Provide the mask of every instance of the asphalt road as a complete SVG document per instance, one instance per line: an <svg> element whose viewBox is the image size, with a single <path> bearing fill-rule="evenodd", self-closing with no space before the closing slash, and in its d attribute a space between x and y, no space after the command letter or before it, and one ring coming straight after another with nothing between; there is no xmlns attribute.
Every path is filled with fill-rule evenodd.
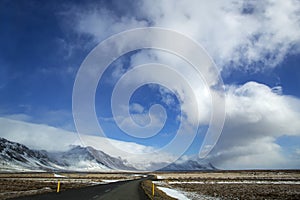
<svg viewBox="0 0 300 200"><path fill-rule="evenodd" d="M39 195L30 196L15 198L15 200L143 200L149 198L145 194L140 186L141 181L151 178L149 177L145 178L139 179L138 180L124 181L106 184L93 186L77 189L72 189L58 193L53 192Z"/></svg>

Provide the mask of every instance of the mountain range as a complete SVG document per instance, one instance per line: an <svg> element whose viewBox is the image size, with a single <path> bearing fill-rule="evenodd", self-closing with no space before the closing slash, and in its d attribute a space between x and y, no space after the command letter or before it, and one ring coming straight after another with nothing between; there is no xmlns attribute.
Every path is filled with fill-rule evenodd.
<svg viewBox="0 0 300 200"><path fill-rule="evenodd" d="M84 147L77 145L72 146L69 150L56 152L50 152L43 150L37 150L31 149L22 144L10 141L0 137L0 171L14 172L23 171L81 171L86 172L121 171L119 170L128 171L134 171L142 169L137 169L126 160L119 157L114 157L94 148L90 146ZM202 163L196 160L187 160L185 161L175 162L164 168L162 170L172 171L185 170L215 170L216 168L209 163ZM153 164L159 164L158 162Z"/></svg>

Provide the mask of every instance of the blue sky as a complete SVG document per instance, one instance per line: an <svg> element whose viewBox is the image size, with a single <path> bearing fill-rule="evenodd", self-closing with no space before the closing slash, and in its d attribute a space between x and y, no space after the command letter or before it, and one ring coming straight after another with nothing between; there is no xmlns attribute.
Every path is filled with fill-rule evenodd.
<svg viewBox="0 0 300 200"><path fill-rule="evenodd" d="M206 4L201 1L187 1L187 3L170 3L155 1L151 4L145 1L31 1L5 1L0 2L0 94L0 117L10 118L35 124L42 124L76 132L72 114L72 91L77 72L82 62L93 48L107 37L124 30L152 25L175 30L183 33L199 42L208 52L220 70L229 98L224 133L212 154L211 159L220 165L227 166L231 161L245 162L238 167L251 166L235 151L238 149L251 159L255 153L242 148L244 141L237 139L234 143L242 142L235 148L229 149L229 138L246 129L247 134L252 134L250 125L263 129L260 135L253 133L255 139L247 141L249 145L261 144L260 150L267 148L276 152L271 154L257 152L257 160L270 156L270 163L255 167L299 167L300 145L300 131L299 127L300 111L300 24L299 5L294 5L295 1L291 0L268 4L244 1L237 3L230 1L225 4L215 1ZM136 103L142 106L145 112L155 103L161 103L167 110L168 120L160 133L146 140L129 136L122 132L111 118L110 99L113 87L117 80L114 74L118 69L125 73L133 62L143 59L142 64L158 56L157 61L165 60L157 52L149 56L149 52L136 51L123 56L114 62L108 69L100 81L96 96L96 108L98 119L107 136L114 139L139 143L147 146L162 147L175 136L179 123L176 119L181 113L178 98L168 90L163 92L160 86L144 86L135 91L130 103ZM198 153L208 124L202 124L194 142L185 154L189 155ZM284 166L285 161L290 158L296 161L290 166ZM277 124L283 124L278 133L271 128ZM275 118L270 115L281 115L293 121L285 121L281 118ZM167 96L175 102L168 105L163 97ZM206 13L206 10L213 10L213 14ZM252 121L252 114L257 121ZM240 134L241 139L247 136ZM244 110L239 114L237 110ZM244 121L234 119L245 119ZM254 103L249 105L249 101Z"/></svg>

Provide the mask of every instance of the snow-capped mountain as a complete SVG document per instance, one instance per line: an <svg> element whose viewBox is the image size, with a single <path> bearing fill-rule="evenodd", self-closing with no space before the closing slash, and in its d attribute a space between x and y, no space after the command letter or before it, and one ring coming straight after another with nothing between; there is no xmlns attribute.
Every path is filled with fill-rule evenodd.
<svg viewBox="0 0 300 200"><path fill-rule="evenodd" d="M78 145L72 146L69 150L57 152L48 152L44 150L33 150L19 143L9 141L3 138L0 138L0 171L115 171L124 170L131 171L138 170L129 162L119 157L114 157L92 147L83 147ZM173 171L202 170L215 170L216 168L209 163L204 163L194 159L187 159L185 160L179 160L163 168L162 170ZM161 161L152 162L151 165L162 165ZM143 169L147 171L147 168Z"/></svg>
<svg viewBox="0 0 300 200"><path fill-rule="evenodd" d="M42 124L35 124L27 122L0 117L1 137L24 145L34 152L46 156L44 165L40 159L35 160L38 166L31 167L32 163L28 161L27 167L36 169L45 168L50 170L54 168L60 170L103 171L117 169L131 170L133 168L143 171L159 170L169 165L166 169L175 170L203 170L210 169L206 162L200 162L196 159L198 156L181 159L172 164L178 157L168 152L159 151L157 148L150 145L144 145L127 141L123 141L95 135L88 135L82 134L78 135L78 133ZM17 166L24 165L22 161L14 161L15 159L6 158L5 162L0 169L1 171L8 163L12 163ZM13 155L18 154L18 152L10 154ZM13 167L8 167L9 170ZM105 157L102 153L106 154Z"/></svg>
<svg viewBox="0 0 300 200"><path fill-rule="evenodd" d="M8 140L1 138L0 139L0 168L5 171L31 170L39 170L50 169L52 165L52 164L45 151L38 151L32 150L21 144L8 141Z"/></svg>
<svg viewBox="0 0 300 200"><path fill-rule="evenodd" d="M125 165L123 160L120 158L115 158L103 152L90 147L72 146L74 147L65 152L48 153L48 156L53 160L60 166L66 169L74 171L83 170L111 170L136 170L135 168Z"/></svg>
<svg viewBox="0 0 300 200"><path fill-rule="evenodd" d="M9 141L3 138L0 138L0 171L26 171L35 170L47 171L51 170L78 171L100 171L123 170L135 170L133 167L127 166L123 163L123 160L119 158L115 158L108 155L101 151L96 150L91 147L87 147L73 146L70 150L63 152L50 153L46 151L32 150L25 146L21 144Z"/></svg>
<svg viewBox="0 0 300 200"><path fill-rule="evenodd" d="M163 171L205 171L218 170L210 163L205 163L198 160L186 160L188 161L180 162L175 162L160 170Z"/></svg>

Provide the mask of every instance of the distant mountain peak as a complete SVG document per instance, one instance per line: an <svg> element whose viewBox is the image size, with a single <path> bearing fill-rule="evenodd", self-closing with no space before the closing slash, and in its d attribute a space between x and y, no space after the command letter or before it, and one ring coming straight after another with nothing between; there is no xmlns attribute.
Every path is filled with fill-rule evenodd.
<svg viewBox="0 0 300 200"><path fill-rule="evenodd" d="M180 160L170 164L162 169L160 170L163 171L210 171L217 170L211 163L201 160L200 160L197 158L191 159L193 158L185 160Z"/></svg>

